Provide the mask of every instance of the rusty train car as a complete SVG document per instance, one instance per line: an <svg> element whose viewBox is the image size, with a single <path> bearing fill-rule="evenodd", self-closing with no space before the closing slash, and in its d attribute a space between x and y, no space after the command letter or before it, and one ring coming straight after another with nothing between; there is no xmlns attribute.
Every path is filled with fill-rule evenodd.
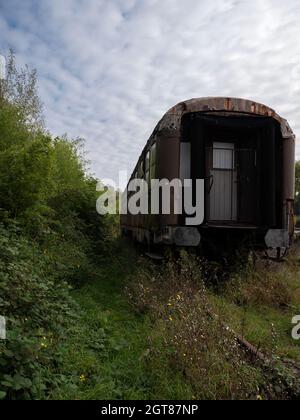
<svg viewBox="0 0 300 420"><path fill-rule="evenodd" d="M168 214L136 214L122 214L121 219L121 230L124 235L131 236L139 242L194 247L227 239L251 237L254 242L267 249L281 251L290 247L294 231L294 216L293 212L295 179L295 136L287 121L278 115L273 109L250 100L218 97L193 99L182 102L170 109L157 124L142 153L130 178L142 178L148 181L152 179L203 179L205 183L205 213L203 222L198 226L186 226L184 217L172 211Z"/></svg>

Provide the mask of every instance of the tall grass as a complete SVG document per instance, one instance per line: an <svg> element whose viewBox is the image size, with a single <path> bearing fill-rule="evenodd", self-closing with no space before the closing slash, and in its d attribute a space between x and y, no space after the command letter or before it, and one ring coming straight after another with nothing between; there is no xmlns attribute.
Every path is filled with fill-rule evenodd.
<svg viewBox="0 0 300 420"><path fill-rule="evenodd" d="M171 261L162 267L153 267L149 270L140 270L138 278L134 278L128 292L129 299L137 312L148 313L153 323L153 329L158 331L150 351L152 363L157 366L158 361L167 358L167 366L175 372L180 372L191 387L194 398L207 399L254 399L265 392L262 372L256 367L248 363L247 356L239 345L236 338L220 318L215 316L210 300L210 293L204 284L205 264L184 252L178 261Z"/></svg>

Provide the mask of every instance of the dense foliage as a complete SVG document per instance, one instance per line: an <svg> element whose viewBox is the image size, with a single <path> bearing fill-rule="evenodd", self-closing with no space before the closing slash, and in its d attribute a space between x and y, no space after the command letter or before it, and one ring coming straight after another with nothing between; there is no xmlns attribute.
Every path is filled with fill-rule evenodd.
<svg viewBox="0 0 300 420"><path fill-rule="evenodd" d="M88 279L92 272L95 261L100 259L105 249L112 222L96 214L96 180L87 174L81 140L71 141L64 137L55 139L43 129L41 107L36 92L36 75L27 68L19 72L15 67L13 53L8 60L8 78L1 86L0 112L0 314L7 318L8 340L0 342L0 398L44 398L52 387L65 380L57 373L65 336L75 316L74 304L69 293L70 285L77 287Z"/></svg>
<svg viewBox="0 0 300 420"><path fill-rule="evenodd" d="M297 217L297 223L299 226L300 208L300 161L297 161L296 164L296 177L295 194L296 192L295 201L295 213Z"/></svg>

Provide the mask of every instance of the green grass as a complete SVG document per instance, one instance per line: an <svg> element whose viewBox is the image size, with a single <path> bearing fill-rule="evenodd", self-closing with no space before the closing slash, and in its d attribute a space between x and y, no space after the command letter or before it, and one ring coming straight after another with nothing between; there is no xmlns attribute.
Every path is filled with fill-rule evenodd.
<svg viewBox="0 0 300 420"><path fill-rule="evenodd" d="M243 308L234 304L224 296L213 296L212 299L219 313L221 313L224 321L238 334L242 335L251 343L267 353L274 353L283 358L290 358L300 364L300 342L292 339L291 332L293 327L291 321L295 314L300 312L300 311L281 311L265 307L251 307Z"/></svg>
<svg viewBox="0 0 300 420"><path fill-rule="evenodd" d="M164 335L159 319L143 313L138 314L130 304L124 292L125 287L134 279L138 278L138 270L142 266L134 249L120 243L114 253L114 257L100 264L89 281L82 287L72 293L79 307L77 324L71 329L65 343L59 374L66 378L65 386L61 385L51 394L49 398L68 399L124 399L192 399L195 394L195 386L189 382L183 371L170 363L170 355L162 343ZM224 293L216 294L209 291L209 300L225 324L229 326L263 351L274 354L282 358L288 358L300 363L300 343L291 338L291 318L300 312L299 276L300 264L298 254L291 257L289 262L281 266L293 298L290 306L283 309L265 305L249 304L242 306L234 302L231 296ZM253 370L253 375L258 377L260 382L264 381L261 370ZM279 276L283 273L275 271L274 275ZM210 376L209 380L219 382ZM218 398L218 390L213 398Z"/></svg>
<svg viewBox="0 0 300 420"><path fill-rule="evenodd" d="M251 303L251 297L249 303L242 306L233 302L232 297L225 292L218 295L211 295L212 302L214 303L216 309L225 322L239 334L243 336L254 345L259 347L263 351L277 355L282 359L291 359L300 365L300 342L293 339L291 335L293 326L292 321L293 317L300 314L300 248L297 244L287 261L277 266L271 267L271 281L278 280L284 284L290 295L290 303L286 306L282 307L274 305L274 307L265 304ZM246 275L242 280L247 281ZM255 281L260 282L258 276ZM261 275L265 275L263 270Z"/></svg>
<svg viewBox="0 0 300 420"><path fill-rule="evenodd" d="M95 278L79 290L73 292L73 296L79 305L80 309L77 324L66 339L65 352L62 362L63 373L69 379L65 387L60 386L49 398L68 399L156 399L160 398L171 399L188 399L192 396L190 388L179 373L171 372L162 359L157 359L149 364L150 340L154 340L157 333L147 316L137 315L129 305L124 293L124 289L135 269L135 263L136 255L130 251L123 251L111 264L105 264L103 269L95 273ZM70 378L78 385L73 387L68 386Z"/></svg>

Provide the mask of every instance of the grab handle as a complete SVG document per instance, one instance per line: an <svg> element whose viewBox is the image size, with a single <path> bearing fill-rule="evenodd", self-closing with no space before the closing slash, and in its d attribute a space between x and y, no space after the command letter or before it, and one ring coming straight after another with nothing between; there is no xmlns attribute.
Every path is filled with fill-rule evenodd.
<svg viewBox="0 0 300 420"><path fill-rule="evenodd" d="M208 178L208 180L210 180L209 188L208 193L209 195L211 191L214 183L214 176L212 175L211 174Z"/></svg>

